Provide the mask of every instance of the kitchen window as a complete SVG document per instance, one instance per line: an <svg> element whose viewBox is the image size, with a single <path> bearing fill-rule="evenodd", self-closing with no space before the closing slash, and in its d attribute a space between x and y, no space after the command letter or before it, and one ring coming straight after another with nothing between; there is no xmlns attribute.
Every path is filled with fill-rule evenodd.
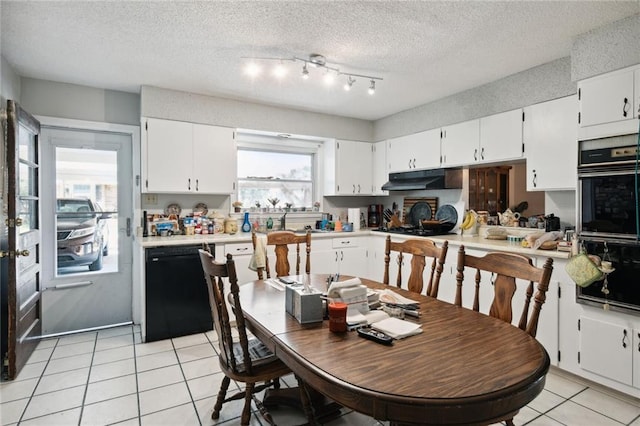
<svg viewBox="0 0 640 426"><path fill-rule="evenodd" d="M316 199L318 188L319 153L322 148L322 143L315 141L285 139L274 137L243 137L239 133L237 162L238 200L242 202L244 207L274 207L268 200L278 200L277 207L310 208Z"/></svg>

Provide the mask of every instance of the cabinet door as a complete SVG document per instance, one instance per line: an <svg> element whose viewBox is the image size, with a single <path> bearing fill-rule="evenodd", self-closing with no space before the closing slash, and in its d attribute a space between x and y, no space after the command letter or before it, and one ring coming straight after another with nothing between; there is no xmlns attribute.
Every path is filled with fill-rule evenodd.
<svg viewBox="0 0 640 426"><path fill-rule="evenodd" d="M387 152L388 170L390 173L408 171L414 169L414 157L412 157L412 139L415 135L408 135L390 139L387 142Z"/></svg>
<svg viewBox="0 0 640 426"><path fill-rule="evenodd" d="M581 368L628 385L632 385L632 328L580 316L580 364Z"/></svg>
<svg viewBox="0 0 640 426"><path fill-rule="evenodd" d="M191 123L159 119L147 118L145 125L146 138L143 138L143 151L146 151L146 157L143 157L146 173L144 187L146 192L191 192L193 187L192 178L192 152L193 128Z"/></svg>
<svg viewBox="0 0 640 426"><path fill-rule="evenodd" d="M364 142L340 140L336 142L336 195L371 195L371 190L372 167L373 155L370 143Z"/></svg>
<svg viewBox="0 0 640 426"><path fill-rule="evenodd" d="M345 275L357 277L362 277L366 274L367 268L367 252L365 247L353 247L336 250L339 260L339 272L341 275Z"/></svg>
<svg viewBox="0 0 640 426"><path fill-rule="evenodd" d="M388 191L385 191L380 188L388 181L388 175L386 157L387 146L386 141L384 141L373 144L373 156L372 179L372 195L388 195Z"/></svg>
<svg viewBox="0 0 640 426"><path fill-rule="evenodd" d="M480 118L480 151L478 157L478 161L483 162L491 162L523 158L522 141L522 126L523 124L522 109L515 110Z"/></svg>
<svg viewBox="0 0 640 426"><path fill-rule="evenodd" d="M524 139L526 153L527 191L570 190L575 190L577 183L577 127L574 120L577 112L577 98L575 95L530 106L525 108Z"/></svg>
<svg viewBox="0 0 640 426"><path fill-rule="evenodd" d="M234 129L207 125L193 124L193 145L194 149L193 164L193 191L201 193L216 193L229 194L234 192L237 171L237 153L234 138Z"/></svg>
<svg viewBox="0 0 640 426"><path fill-rule="evenodd" d="M634 69L628 69L623 71L611 73L585 80L579 83L580 119L580 127L584 127L634 119L633 101L634 93Z"/></svg>
<svg viewBox="0 0 640 426"><path fill-rule="evenodd" d="M440 128L418 133L416 138L410 148L415 156L415 169L425 169L440 168L440 155L441 133Z"/></svg>
<svg viewBox="0 0 640 426"><path fill-rule="evenodd" d="M442 128L442 139L441 143L442 161L442 165L447 167L452 166L474 164L479 160L479 119L469 121Z"/></svg>

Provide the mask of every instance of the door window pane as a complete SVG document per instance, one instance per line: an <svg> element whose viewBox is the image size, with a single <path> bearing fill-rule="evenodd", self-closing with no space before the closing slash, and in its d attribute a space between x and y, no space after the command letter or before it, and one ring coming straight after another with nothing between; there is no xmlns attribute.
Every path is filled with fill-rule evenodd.
<svg viewBox="0 0 640 426"><path fill-rule="evenodd" d="M117 219L118 206L117 165L117 151L56 147L56 210L57 274L84 273L93 271L114 272L118 270L117 253L118 244Z"/></svg>

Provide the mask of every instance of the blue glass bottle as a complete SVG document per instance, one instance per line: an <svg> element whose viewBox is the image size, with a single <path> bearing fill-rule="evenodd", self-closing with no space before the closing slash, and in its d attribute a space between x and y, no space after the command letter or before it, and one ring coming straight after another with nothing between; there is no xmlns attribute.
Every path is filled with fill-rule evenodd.
<svg viewBox="0 0 640 426"><path fill-rule="evenodd" d="M244 214L244 218L243 223L241 228L242 232L250 232L251 230L251 224L249 220L249 212L245 212Z"/></svg>

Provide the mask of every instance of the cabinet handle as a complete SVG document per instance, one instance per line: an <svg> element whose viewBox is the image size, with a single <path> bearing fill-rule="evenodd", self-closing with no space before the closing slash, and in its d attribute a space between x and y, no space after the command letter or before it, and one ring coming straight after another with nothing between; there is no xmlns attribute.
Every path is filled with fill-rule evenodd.
<svg viewBox="0 0 640 426"><path fill-rule="evenodd" d="M415 162L416 164L416 160L414 157L413 162L413 168L416 168Z"/></svg>
<svg viewBox="0 0 640 426"><path fill-rule="evenodd" d="M191 180L189 177L188 182L188 189L190 192L191 188Z"/></svg>
<svg viewBox="0 0 640 426"><path fill-rule="evenodd" d="M195 190L198 191L199 191L199 179L196 179L196 186Z"/></svg>
<svg viewBox="0 0 640 426"><path fill-rule="evenodd" d="M355 194L356 192L356 187L354 183L353 185L353 189L352 193Z"/></svg>
<svg viewBox="0 0 640 426"><path fill-rule="evenodd" d="M408 168L411 168L411 159L409 159L408 166Z"/></svg>
<svg viewBox="0 0 640 426"><path fill-rule="evenodd" d="M336 255L335 262L339 261L338 260L338 253L336 250L335 255Z"/></svg>
<svg viewBox="0 0 640 426"><path fill-rule="evenodd" d="M476 148L474 151L474 161L477 161L478 159L477 157L478 151Z"/></svg>
<svg viewBox="0 0 640 426"><path fill-rule="evenodd" d="M625 329L623 330L622 347L625 348L627 347L627 341L628 339L627 334L627 330Z"/></svg>
<svg viewBox="0 0 640 426"><path fill-rule="evenodd" d="M484 146L481 150L481 159L484 160Z"/></svg>
<svg viewBox="0 0 640 426"><path fill-rule="evenodd" d="M628 98L624 98L623 103L623 117L627 117L629 109L630 109L630 104L628 100Z"/></svg>
<svg viewBox="0 0 640 426"><path fill-rule="evenodd" d="M534 188L537 187L537 175L535 170L533 170L533 186Z"/></svg>
<svg viewBox="0 0 640 426"><path fill-rule="evenodd" d="M362 192L361 191L361 187L359 183L358 185L358 193Z"/></svg>
<svg viewBox="0 0 640 426"><path fill-rule="evenodd" d="M343 255L343 251L340 251L340 259L342 262L344 257Z"/></svg>

